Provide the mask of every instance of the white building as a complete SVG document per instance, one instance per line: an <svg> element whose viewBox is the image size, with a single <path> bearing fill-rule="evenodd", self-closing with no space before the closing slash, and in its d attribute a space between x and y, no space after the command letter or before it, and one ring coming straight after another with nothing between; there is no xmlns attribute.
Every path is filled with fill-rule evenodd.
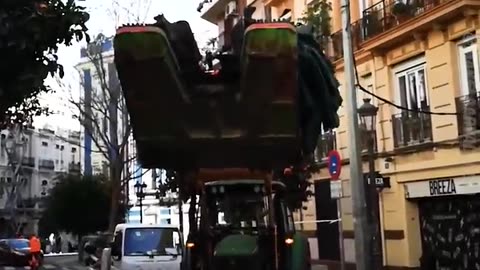
<svg viewBox="0 0 480 270"><path fill-rule="evenodd" d="M141 219L143 224L169 224L178 226L180 229L180 218L177 194L172 193L168 193L163 197L157 195L157 191L158 183L165 180L165 171L157 169L155 173L134 167L134 171L137 173L137 177L130 181L129 186L129 200L131 207L127 215L127 222L132 223L140 223ZM189 204L183 204L183 233L186 238L189 230L188 219ZM136 191L134 186L137 182L146 184L145 193L146 195L140 203L140 198L136 196Z"/></svg>
<svg viewBox="0 0 480 270"><path fill-rule="evenodd" d="M69 173L80 173L81 169L80 133L75 131L59 130L53 130L46 128L40 129L25 129L21 131L17 130L11 131L3 129L0 133L0 235L7 232L6 222L13 218L24 227L24 231L31 232L37 232L36 224L40 217L41 199L49 195L49 191L54 187L60 174ZM17 175L14 170L18 169Z"/></svg>

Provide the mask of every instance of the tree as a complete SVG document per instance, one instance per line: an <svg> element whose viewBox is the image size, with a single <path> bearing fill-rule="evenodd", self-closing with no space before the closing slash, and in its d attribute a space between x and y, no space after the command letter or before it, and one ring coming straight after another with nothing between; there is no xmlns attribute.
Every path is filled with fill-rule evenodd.
<svg viewBox="0 0 480 270"><path fill-rule="evenodd" d="M63 175L59 180L58 184L52 189L50 195L46 201L46 209L40 223L40 230L43 234L47 234L49 230L59 230L74 234L80 237L87 234L108 229L109 221L106 217L110 216L112 210L111 208L112 186L106 177L101 175L93 176L67 175ZM122 222L121 218L126 210L124 206L116 208L114 214L116 218L116 222Z"/></svg>
<svg viewBox="0 0 480 270"><path fill-rule="evenodd" d="M103 158L107 171L104 172L108 177L112 187L111 206L112 210L109 217L109 230L113 230L116 223L116 218L115 214L119 205L121 192L125 186L127 186L129 181L138 176L136 172L130 174L127 168L135 159L134 153L129 153L129 145L131 142L131 127L129 121L128 113L123 96L121 92L121 88L113 61L113 56L106 56L102 51L102 47L107 38L100 33L92 43L88 44L87 49L87 55L93 67L91 77L96 78L96 82L90 86L86 86L83 80L84 87L92 87L89 96L83 95L79 100L72 96L69 101L75 108L77 112L75 116L83 127L87 136L91 137L94 147L93 152L99 153ZM148 171L143 171L143 175Z"/></svg>
<svg viewBox="0 0 480 270"><path fill-rule="evenodd" d="M92 85L92 95L87 98L83 97L79 99L71 97L70 102L77 112L76 117L84 128L86 135L91 137L96 151L104 157L112 192L111 201L111 209L109 219L109 231L113 231L117 222L116 215L119 205L122 191L129 181L145 174L150 170L144 170L140 175L136 173L142 169L132 172L128 171L135 159L135 154L129 152L129 145L132 141L132 133L128 113L122 93L112 56L106 56L102 51L102 45L107 40L103 34L99 34L86 48L87 56L93 66L91 77L97 81L97 85ZM115 23L115 27L119 27L123 23L144 23L153 0L139 0L121 1L113 0L111 9L106 10ZM59 83L60 87L66 88L65 84ZM81 82L85 88L84 81Z"/></svg>
<svg viewBox="0 0 480 270"><path fill-rule="evenodd" d="M333 9L329 0L313 0L308 5L305 11L304 10L303 17L299 19L304 23L313 26L314 35L317 40L325 47L331 34L331 18L330 13Z"/></svg>
<svg viewBox="0 0 480 270"><path fill-rule="evenodd" d="M74 40L79 41L85 38L88 42L89 38L85 24L89 18L83 7L77 6L73 0L64 1L60 0L2 0L0 11L0 63L0 72L2 76L0 80L0 128L10 123L23 123L32 121L32 117L46 111L40 104L37 96L41 93L50 91L50 87L43 82L49 74L63 76L63 68L58 62L57 50L60 44L71 45Z"/></svg>

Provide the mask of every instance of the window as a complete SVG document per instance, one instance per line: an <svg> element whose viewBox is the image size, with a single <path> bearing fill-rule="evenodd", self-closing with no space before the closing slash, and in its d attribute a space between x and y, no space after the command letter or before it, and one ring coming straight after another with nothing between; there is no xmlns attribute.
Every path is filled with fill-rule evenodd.
<svg viewBox="0 0 480 270"><path fill-rule="evenodd" d="M163 215L170 215L171 214L171 210L169 209L160 209L160 214Z"/></svg>
<svg viewBox="0 0 480 270"><path fill-rule="evenodd" d="M428 110L429 106L426 81L425 66L424 62L411 67L401 70L395 73L396 84L397 88L396 95L397 103L404 107L411 109L415 109Z"/></svg>
<svg viewBox="0 0 480 270"><path fill-rule="evenodd" d="M44 141L42 141L42 146L48 146L48 142Z"/></svg>
<svg viewBox="0 0 480 270"><path fill-rule="evenodd" d="M56 148L56 149L60 149L58 148L60 147L57 143Z"/></svg>
<svg viewBox="0 0 480 270"><path fill-rule="evenodd" d="M414 110L429 111L429 103L426 73L426 68L424 59L418 59L396 68L394 76L396 84L395 99L395 103L411 110L404 110L395 108L395 113L392 117L393 132L394 138L394 146L395 148L408 146L431 142L433 138L432 133L431 118L429 114L419 113Z"/></svg>
<svg viewBox="0 0 480 270"><path fill-rule="evenodd" d="M76 153L76 150L78 150L74 147L72 147L71 150L72 153Z"/></svg>
<svg viewBox="0 0 480 270"><path fill-rule="evenodd" d="M60 148L61 151L65 150L64 149L64 145L61 145Z"/></svg>
<svg viewBox="0 0 480 270"><path fill-rule="evenodd" d="M463 42L459 44L459 68L460 72L461 94L462 96L473 95L471 94L478 96L480 89L480 75L478 55L477 46L477 39L473 38Z"/></svg>
<svg viewBox="0 0 480 270"><path fill-rule="evenodd" d="M180 253L179 246L180 235L177 229L163 228L128 228L125 230L124 249L124 256L144 256L148 252L152 252L153 255L171 255L173 252Z"/></svg>

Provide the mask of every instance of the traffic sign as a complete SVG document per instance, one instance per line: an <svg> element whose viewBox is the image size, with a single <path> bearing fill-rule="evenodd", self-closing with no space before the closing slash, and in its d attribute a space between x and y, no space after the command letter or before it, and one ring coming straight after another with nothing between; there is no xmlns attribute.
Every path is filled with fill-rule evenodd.
<svg viewBox="0 0 480 270"><path fill-rule="evenodd" d="M341 159L339 153L335 150L333 150L329 152L328 157L328 167L329 173L333 181L334 180L338 180L341 172Z"/></svg>
<svg viewBox="0 0 480 270"><path fill-rule="evenodd" d="M339 199L343 197L343 192L342 181L330 181L330 185L331 199Z"/></svg>
<svg viewBox="0 0 480 270"><path fill-rule="evenodd" d="M389 188L391 187L390 182L390 177L385 177L382 175L377 171L374 175L373 180L371 178L369 173L365 173L364 176L366 179L368 184L371 185L372 185L379 189Z"/></svg>

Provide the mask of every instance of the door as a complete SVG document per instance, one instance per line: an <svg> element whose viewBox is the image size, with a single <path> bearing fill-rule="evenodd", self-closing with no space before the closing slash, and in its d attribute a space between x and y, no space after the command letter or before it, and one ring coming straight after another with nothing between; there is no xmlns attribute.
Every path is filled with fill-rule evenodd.
<svg viewBox="0 0 480 270"><path fill-rule="evenodd" d="M318 250L319 260L328 260L339 261L340 259L339 236L338 223L318 222L317 226ZM315 196L316 214L317 220L333 220L337 219L337 204L336 200L330 198L330 181L315 181L314 188L315 186Z"/></svg>
<svg viewBox="0 0 480 270"><path fill-rule="evenodd" d="M478 251L480 247L480 196L471 196L447 197L431 199L425 199L419 202L419 207L422 241L422 249L424 257L431 257L432 261L428 263L437 265L437 269L451 270L464 269L479 269L480 261L480 255Z"/></svg>

